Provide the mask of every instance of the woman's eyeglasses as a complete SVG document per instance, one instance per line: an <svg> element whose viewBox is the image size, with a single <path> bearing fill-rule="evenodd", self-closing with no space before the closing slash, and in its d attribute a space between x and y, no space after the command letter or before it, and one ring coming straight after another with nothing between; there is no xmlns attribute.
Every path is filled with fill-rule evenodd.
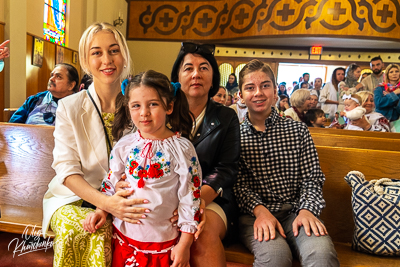
<svg viewBox="0 0 400 267"><path fill-rule="evenodd" d="M201 51L206 54L210 54L213 55L215 50L215 45L211 44L197 44L190 42L182 42L181 45L181 50L182 50L188 53L194 53L197 51Z"/></svg>
<svg viewBox="0 0 400 267"><path fill-rule="evenodd" d="M46 112L51 104L51 101L47 106L44 113L43 114L43 119L46 123L51 124L53 124L55 120L55 116L56 117L54 113L50 112Z"/></svg>

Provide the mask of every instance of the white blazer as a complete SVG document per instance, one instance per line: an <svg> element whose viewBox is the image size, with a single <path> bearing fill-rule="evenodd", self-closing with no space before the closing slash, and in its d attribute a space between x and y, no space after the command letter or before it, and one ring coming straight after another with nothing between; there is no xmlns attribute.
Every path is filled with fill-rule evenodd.
<svg viewBox="0 0 400 267"><path fill-rule="evenodd" d="M75 174L81 175L93 188L99 189L102 181L107 175L108 167L108 156L105 136L101 120L86 91L82 91L59 100L56 115L56 121L54 134L55 142L55 147L53 153L54 160L52 166L55 169L56 175L49 184L49 188L44 197L43 202L43 215L42 230L45 238L50 223L51 217L58 208L81 199L63 184L66 177ZM101 107L100 102L93 84L88 89L101 113Z"/></svg>

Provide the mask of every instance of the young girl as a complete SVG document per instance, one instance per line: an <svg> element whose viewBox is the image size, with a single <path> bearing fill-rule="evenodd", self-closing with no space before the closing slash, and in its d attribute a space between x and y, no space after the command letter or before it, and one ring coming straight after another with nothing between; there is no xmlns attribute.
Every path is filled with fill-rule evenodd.
<svg viewBox="0 0 400 267"><path fill-rule="evenodd" d="M344 105L344 111L340 112L340 116L342 116L344 120L344 124L341 125L344 126L344 129L353 130L359 130L361 131L366 130L370 130L371 126L369 122L365 117L366 110L361 106L361 97L356 94L349 95L343 95ZM331 125L336 123L340 124L339 120L335 120Z"/></svg>
<svg viewBox="0 0 400 267"><path fill-rule="evenodd" d="M186 266L189 261L190 249L199 219L200 189L201 183L201 170L194 147L188 139L192 126L192 121L187 100L178 83L171 85L166 75L151 70L138 74L131 81L124 81L123 88L124 100L122 106L118 108L113 127L113 136L118 142L114 147L110 156L110 166L108 177L103 180L101 191L108 195L115 195L115 185L125 172L128 181L134 191L133 198L148 199L150 203L145 206L151 213L141 216L147 220L140 221L136 224L131 224L114 217L113 256L113 266L170 266L173 261L173 266ZM98 208L95 213L89 214L83 224L85 230L93 232L100 227L106 221L107 213ZM181 233L180 238L175 226L170 223L170 215L178 205L179 217L178 226ZM137 127L137 131L120 138L129 121L129 114L133 124Z"/></svg>
<svg viewBox="0 0 400 267"><path fill-rule="evenodd" d="M308 127L314 127L321 128L325 128L325 124L327 120L325 116L324 110L315 108L315 109L309 109L305 115L305 121Z"/></svg>

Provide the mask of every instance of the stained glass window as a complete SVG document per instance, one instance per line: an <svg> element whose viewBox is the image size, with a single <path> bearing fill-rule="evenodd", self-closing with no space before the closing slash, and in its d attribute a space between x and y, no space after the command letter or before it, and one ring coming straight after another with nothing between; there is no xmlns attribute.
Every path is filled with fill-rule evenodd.
<svg viewBox="0 0 400 267"><path fill-rule="evenodd" d="M44 7L44 38L49 41L62 46L65 46L65 21L67 4L67 0L45 0Z"/></svg>

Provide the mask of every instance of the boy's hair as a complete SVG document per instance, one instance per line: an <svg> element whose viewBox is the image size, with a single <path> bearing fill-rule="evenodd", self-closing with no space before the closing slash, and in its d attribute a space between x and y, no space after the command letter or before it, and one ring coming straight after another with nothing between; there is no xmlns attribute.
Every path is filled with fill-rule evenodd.
<svg viewBox="0 0 400 267"><path fill-rule="evenodd" d="M307 126L312 127L313 127L313 125L312 121L315 122L318 116L322 115L321 114L325 115L324 111L322 109L314 108L316 109L311 109L306 112L305 117L305 122Z"/></svg>
<svg viewBox="0 0 400 267"><path fill-rule="evenodd" d="M121 81L128 76L131 72L131 62L129 50L126 40L122 33L115 27L108 23L104 22L100 23L95 23L89 26L82 35L79 44L79 58L81 66L84 72L92 76L89 69L89 55L90 45L94 37L98 32L105 31L113 34L120 48L121 54L124 60L124 68L121 74Z"/></svg>
<svg viewBox="0 0 400 267"><path fill-rule="evenodd" d="M261 71L265 73L270 78L273 83L273 87L276 91L277 86L277 82L275 78L275 76L272 70L269 65L257 59L253 59L245 65L239 74L239 89L242 93L242 88L244 80L244 76L246 76L246 75L257 71Z"/></svg>
<svg viewBox="0 0 400 267"><path fill-rule="evenodd" d="M374 96L375 95L371 92L367 91L361 91L356 93L359 97L360 95L361 101L362 99L361 106L367 101L367 100L370 95L372 95L373 98Z"/></svg>
<svg viewBox="0 0 400 267"><path fill-rule="evenodd" d="M310 97L310 90L308 89L298 89L291 95L290 99L292 106L297 108L303 106L308 97Z"/></svg>
<svg viewBox="0 0 400 267"><path fill-rule="evenodd" d="M122 101L117 101L120 105L116 107L117 111L115 117L112 132L115 141L121 138L125 129L129 127L130 115L128 104L129 103L130 91L141 86L144 86L152 88L157 91L165 110L167 110L174 101L173 112L169 115L167 115L167 122L171 126L170 129L174 132L180 132L183 137L189 138L192 128L193 116L189 109L189 105L185 95L181 89L177 89L175 94L174 86L170 82L167 76L153 70L149 70L140 73L131 79L126 87L124 96L121 92L118 97L122 98ZM167 101L164 103L163 97Z"/></svg>
<svg viewBox="0 0 400 267"><path fill-rule="evenodd" d="M310 77L310 74L308 73L303 73L302 77L303 77L304 79L305 75L309 75Z"/></svg>

